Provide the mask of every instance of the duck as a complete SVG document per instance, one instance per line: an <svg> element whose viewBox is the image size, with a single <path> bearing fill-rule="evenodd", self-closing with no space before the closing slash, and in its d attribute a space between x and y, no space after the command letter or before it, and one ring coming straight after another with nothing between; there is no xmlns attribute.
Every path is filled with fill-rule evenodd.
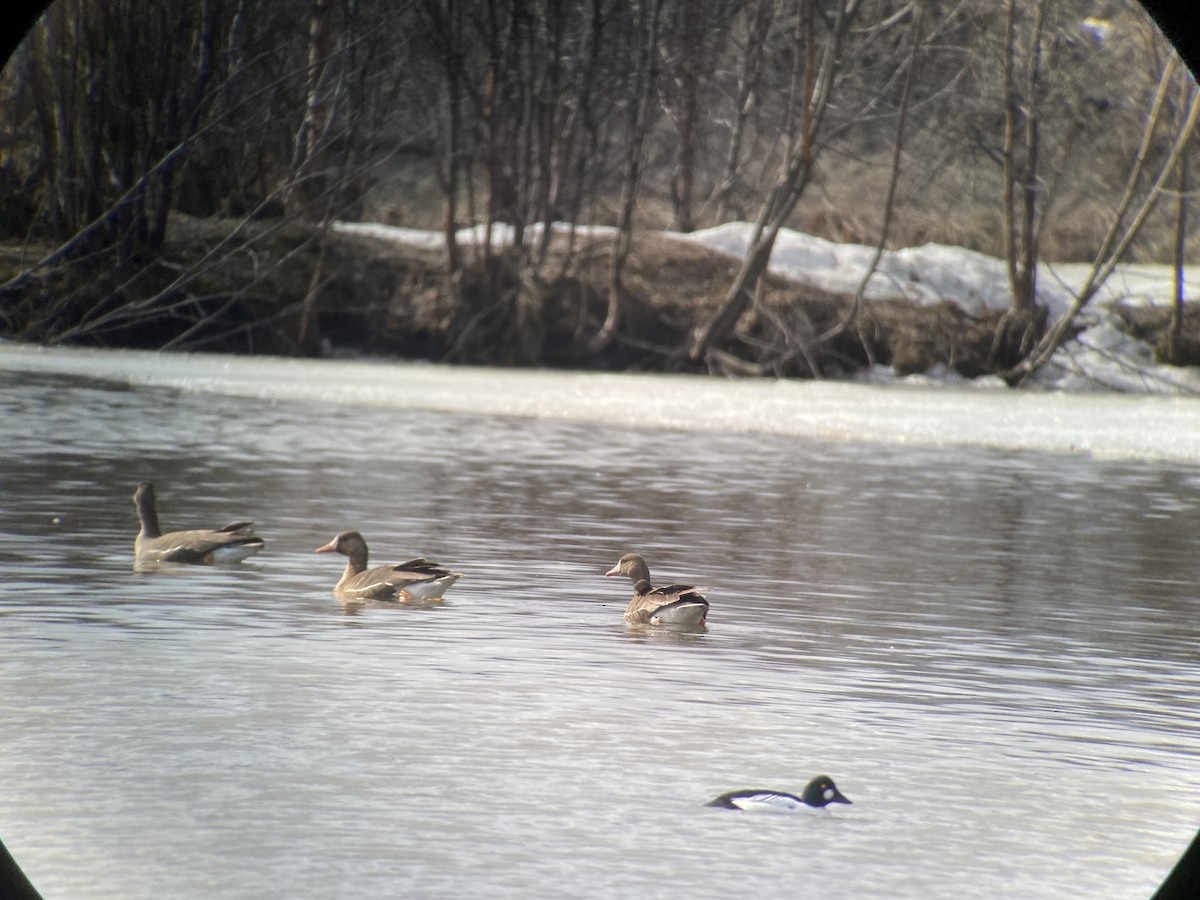
<svg viewBox="0 0 1200 900"><path fill-rule="evenodd" d="M191 530L162 533L156 507L156 495L153 483L145 481L138 484L132 499L140 520L140 530L135 540L135 560L137 565L164 563L197 564L204 565L239 562L261 551L265 545L265 540L253 533L253 522L235 522L213 530Z"/></svg>
<svg viewBox="0 0 1200 900"><path fill-rule="evenodd" d="M338 552L348 557L348 563L333 591L335 598L344 601L374 601L405 602L411 600L440 600L445 591L462 576L422 556L394 566L388 565L367 568L368 550L366 541L358 531L348 530L339 533L328 543L315 549L317 553Z"/></svg>
<svg viewBox="0 0 1200 900"><path fill-rule="evenodd" d="M638 553L627 553L621 557L615 566L605 573L605 577L626 576L633 582L634 594L624 614L625 621L634 624L705 626L709 603L702 592L705 588L681 584L674 584L652 589L648 565Z"/></svg>
<svg viewBox="0 0 1200 900"><path fill-rule="evenodd" d="M774 812L793 812L811 809L822 809L831 803L851 804L850 800L843 795L828 775L818 775L810 781L799 796L783 792L766 789L737 790L725 793L707 802L705 806L751 811Z"/></svg>

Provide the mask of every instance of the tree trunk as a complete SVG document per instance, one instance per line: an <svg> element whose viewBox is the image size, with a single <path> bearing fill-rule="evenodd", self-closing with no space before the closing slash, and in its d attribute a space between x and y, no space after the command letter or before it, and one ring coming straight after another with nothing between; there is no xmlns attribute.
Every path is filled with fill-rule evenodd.
<svg viewBox="0 0 1200 900"><path fill-rule="evenodd" d="M1156 94L1144 129L1142 141L1128 177L1124 194L1113 213L1110 225L1092 265L1092 269L1069 310L1038 341L1036 345L1020 363L1003 373L1006 382L1012 385L1023 385L1047 362L1066 339L1077 316L1096 294L1121 260L1162 193L1168 177L1178 163L1200 119L1200 95L1191 90L1184 119L1171 141L1171 150L1152 184L1139 193L1139 185L1145 175L1158 127L1162 120L1167 90L1178 67L1178 57L1170 57L1163 69ZM1132 216L1126 219L1140 194L1140 202Z"/></svg>
<svg viewBox="0 0 1200 900"><path fill-rule="evenodd" d="M647 6L642 8L638 34L639 39L631 94L628 105L626 138L623 167L621 204L618 222L618 236L610 268L607 305L605 321L589 348L592 353L600 353L612 340L620 324L621 314L622 272L632 245L633 216L641 182L641 168L644 146L657 87L657 66L659 18L663 0L650 0Z"/></svg>
<svg viewBox="0 0 1200 900"><path fill-rule="evenodd" d="M1019 319L1026 320L1036 307L1038 194L1039 126L1041 83L1041 47L1047 0L1035 0L1034 21L1030 33L1024 83L1024 96L1019 96L1016 84L1016 71L1018 51L1017 20L1018 0L1007 0L1006 51L1004 70L1003 189L1002 201L1005 224L1005 253L1011 291L1010 314ZM1023 137L1019 159L1017 148L1018 120Z"/></svg>
<svg viewBox="0 0 1200 900"><path fill-rule="evenodd" d="M325 71L329 55L329 8L327 0L313 0L309 20L309 46L305 117L303 127L304 140L303 163L311 163L317 154L320 140L326 129L328 121L327 89L325 83Z"/></svg>
<svg viewBox="0 0 1200 900"><path fill-rule="evenodd" d="M742 56L738 79L738 88L735 100L734 119L726 152L723 177L714 195L718 222L727 220L731 194L738 183L738 170L742 163L742 144L750 115L757 105L763 67L763 56L773 24L773 0L760 0L755 9L751 14L751 24Z"/></svg>
<svg viewBox="0 0 1200 900"><path fill-rule="evenodd" d="M1180 363L1181 353L1180 340L1182 335L1184 316L1184 293L1185 283L1184 272L1186 249L1187 214L1189 182L1188 164L1190 144L1185 144L1180 155L1178 166L1178 188L1176 210L1174 253L1174 294L1171 315L1166 342L1166 362L1175 365Z"/></svg>
<svg viewBox="0 0 1200 900"><path fill-rule="evenodd" d="M698 110L699 68L702 64L704 28L704 6L696 2L685 2L679 7L681 18L680 62L677 82L679 93L676 121L679 143L672 190L676 227L679 232L688 233L694 230L693 195L695 177L696 143L698 139Z"/></svg>
<svg viewBox="0 0 1200 900"><path fill-rule="evenodd" d="M814 0L802 0L801 16L805 63L804 84L798 133L790 151L785 171L762 205L754 233L739 271L718 310L697 329L687 353L693 363L701 362L709 348L725 340L752 301L757 282L766 272L777 236L794 209L811 177L814 139L832 94L841 39L859 5L855 2L839 2L818 64L815 49L815 17ZM802 51L798 38L796 52Z"/></svg>
<svg viewBox="0 0 1200 900"><path fill-rule="evenodd" d="M883 219L872 258L855 294L849 313L833 328L818 337L818 341L823 342L838 336L851 327L862 330L859 322L868 286L876 271L886 247L894 212L896 194L902 166L906 127L914 86L918 73L924 35L923 28L924 24L922 0L915 0L912 7L911 44L905 63L905 79L898 111L888 189L883 209ZM862 341L869 359L874 360L870 348Z"/></svg>

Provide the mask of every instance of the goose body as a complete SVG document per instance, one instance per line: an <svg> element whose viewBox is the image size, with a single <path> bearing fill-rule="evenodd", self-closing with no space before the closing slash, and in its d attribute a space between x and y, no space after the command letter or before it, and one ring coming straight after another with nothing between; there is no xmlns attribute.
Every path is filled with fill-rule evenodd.
<svg viewBox="0 0 1200 900"><path fill-rule="evenodd" d="M604 575L609 576L628 576L634 584L634 594L624 613L625 621L634 624L704 626L710 604L702 592L704 588L682 584L673 584L657 588L652 588L648 566L639 554L630 553L622 556L616 565Z"/></svg>
<svg viewBox="0 0 1200 900"><path fill-rule="evenodd" d="M348 557L347 565L333 592L336 599L351 602L379 601L392 602L441 599L446 589L459 580L460 575L422 556L394 566L387 565L368 568L368 547L360 532L348 530L340 533L330 542L316 549L317 553L338 552Z"/></svg>
<svg viewBox="0 0 1200 900"><path fill-rule="evenodd" d="M240 561L259 552L265 545L263 539L253 533L253 522L235 522L217 529L208 530L202 529L162 533L157 512L154 484L142 481L137 487L133 499L140 521L140 530L135 540L135 561L138 566L162 563L197 564L231 563Z"/></svg>
<svg viewBox="0 0 1200 900"><path fill-rule="evenodd" d="M810 781L800 796L768 789L752 789L727 792L709 801L705 805L719 808L767 812L793 812L817 809L822 809L831 803L851 804L850 800L841 794L831 778L821 774Z"/></svg>

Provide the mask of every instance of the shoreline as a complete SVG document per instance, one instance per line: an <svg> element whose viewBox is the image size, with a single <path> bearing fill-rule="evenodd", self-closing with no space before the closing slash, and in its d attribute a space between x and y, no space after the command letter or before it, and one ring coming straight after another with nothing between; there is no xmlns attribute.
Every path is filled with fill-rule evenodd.
<svg viewBox="0 0 1200 900"><path fill-rule="evenodd" d="M0 343L0 371L91 378L143 387L287 401L348 404L462 414L495 415L693 432L756 433L879 444L1042 452L1189 464L1200 462L1200 403L1181 397L1016 390L972 384L943 386L773 379L722 379L701 375L478 367L382 360L326 360L147 351L55 348Z"/></svg>

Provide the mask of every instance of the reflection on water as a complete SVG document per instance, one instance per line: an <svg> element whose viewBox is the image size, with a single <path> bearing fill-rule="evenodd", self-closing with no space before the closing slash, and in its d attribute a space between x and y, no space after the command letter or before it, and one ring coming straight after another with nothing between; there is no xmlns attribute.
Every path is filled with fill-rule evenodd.
<svg viewBox="0 0 1200 900"><path fill-rule="evenodd" d="M1192 836L1200 775L1195 700L1200 684L1192 543L1200 525L1195 468L1026 453L819 442L783 436L692 432L192 394L0 373L0 465L0 723L0 835L47 897L471 896L713 897L740 891L780 897L1147 896ZM427 555L465 573L441 604L346 608L330 596L340 572L311 550L349 526L365 533L375 564ZM128 494L141 479L156 481L164 527L177 529L253 517L268 549L242 565L131 573L136 518ZM712 608L705 633L627 627L621 620L630 586L602 574L625 551L642 552L657 580L708 584ZM828 772L854 803L827 816L778 817L731 814L701 805L725 789L766 786L797 792L817 772Z"/></svg>

